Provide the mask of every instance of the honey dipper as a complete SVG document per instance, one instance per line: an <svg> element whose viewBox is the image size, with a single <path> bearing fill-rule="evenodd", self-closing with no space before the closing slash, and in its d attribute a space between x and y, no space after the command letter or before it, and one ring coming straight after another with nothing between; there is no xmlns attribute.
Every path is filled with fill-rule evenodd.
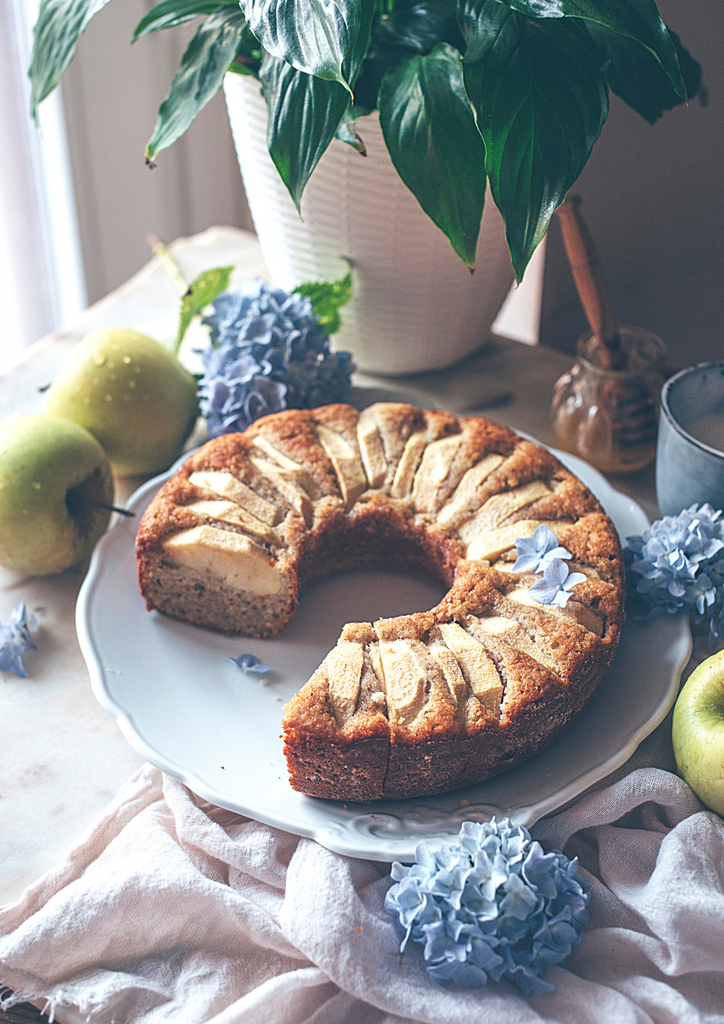
<svg viewBox="0 0 724 1024"><path fill-rule="evenodd" d="M569 196L557 210L567 256L577 290L593 336L596 341L600 367L605 370L624 371L629 368L628 354L622 344L603 270L597 256L594 244L580 210L581 196ZM600 396L609 414L615 443L623 449L655 442L657 429L656 404L644 383L635 377L614 376L601 388Z"/></svg>

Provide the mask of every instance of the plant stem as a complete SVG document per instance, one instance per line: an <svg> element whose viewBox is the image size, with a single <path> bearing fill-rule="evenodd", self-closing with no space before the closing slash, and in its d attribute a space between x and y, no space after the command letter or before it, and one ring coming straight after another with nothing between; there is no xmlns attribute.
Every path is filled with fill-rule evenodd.
<svg viewBox="0 0 724 1024"><path fill-rule="evenodd" d="M152 251L176 286L182 296L186 295L189 289L189 285L172 256L168 248L159 237L151 234L147 236L147 241Z"/></svg>

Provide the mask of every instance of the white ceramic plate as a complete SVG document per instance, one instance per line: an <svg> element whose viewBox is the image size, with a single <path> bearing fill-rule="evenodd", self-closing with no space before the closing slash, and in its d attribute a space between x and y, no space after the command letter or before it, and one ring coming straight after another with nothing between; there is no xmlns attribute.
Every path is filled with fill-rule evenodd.
<svg viewBox="0 0 724 1024"><path fill-rule="evenodd" d="M138 590L134 550L138 518L172 470L140 487L129 504L138 517L121 521L98 543L77 606L77 632L98 701L117 721L126 738L141 755L209 801L293 833L312 837L333 851L382 861L413 860L416 844L423 839L434 845L454 841L463 820L484 820L495 814L528 825L573 797L623 763L666 714L674 699L692 641L687 619L667 617L644 623L627 621L613 665L592 702L560 738L527 762L488 782L440 796L356 805L307 798L293 791L288 784L280 734L283 704L300 688L335 643L343 623L403 614L434 606L444 589L420 580L384 572L357 572L323 581L306 591L290 627L281 637L270 640L225 637L148 612ZM638 504L613 489L597 471L573 456L556 453L598 496L623 537L645 530L648 520ZM272 667L265 686L223 659L250 652Z"/></svg>

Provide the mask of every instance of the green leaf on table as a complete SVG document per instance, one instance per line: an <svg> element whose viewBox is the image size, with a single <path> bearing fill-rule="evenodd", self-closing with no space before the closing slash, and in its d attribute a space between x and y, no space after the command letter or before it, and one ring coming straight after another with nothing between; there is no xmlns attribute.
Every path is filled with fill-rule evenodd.
<svg viewBox="0 0 724 1024"><path fill-rule="evenodd" d="M652 125L667 110L683 102L657 60L651 52L633 40L616 34L600 26L589 23L587 27L594 40L610 59L607 75L609 87ZM690 98L696 96L701 87L701 68L681 43L679 37L670 29L670 34L675 45L687 94Z"/></svg>
<svg viewBox="0 0 724 1024"><path fill-rule="evenodd" d="M268 126L267 139L270 156L299 211L303 191L317 163L335 136L338 126L348 106L349 94L339 83L317 78L299 71L281 59L264 54L259 75L268 109Z"/></svg>
<svg viewBox="0 0 724 1024"><path fill-rule="evenodd" d="M78 41L93 16L103 8L110 0L41 0L34 32L34 43L29 72L31 83L31 108L33 117L37 116L37 106L57 85L64 71L73 59Z"/></svg>
<svg viewBox="0 0 724 1024"><path fill-rule="evenodd" d="M667 75L675 92L683 101L688 97L682 77L675 44L659 14L654 0L500 0L503 4L523 14L539 18L580 18L600 25L619 35L635 40L654 55Z"/></svg>
<svg viewBox="0 0 724 1024"><path fill-rule="evenodd" d="M440 43L428 55L414 55L386 73L382 81L379 97L380 123L391 159L403 182L414 194L424 211L445 234L460 257L471 269L475 264L476 244L481 222L486 189L485 150L464 85L460 52L447 43Z"/></svg>
<svg viewBox="0 0 724 1024"><path fill-rule="evenodd" d="M208 269L203 272L192 282L182 300L179 326L173 349L174 355L178 354L186 331L195 315L200 315L207 306L211 304L220 293L228 288L233 266Z"/></svg>
<svg viewBox="0 0 724 1024"><path fill-rule="evenodd" d="M466 90L475 111L486 152L486 169L493 197L503 217L514 270L519 281L552 216L583 169L606 120L609 107L606 73L607 61L584 26L578 19L533 19L517 13L496 0L458 0L459 21L469 46L463 63Z"/></svg>
<svg viewBox="0 0 724 1024"><path fill-rule="evenodd" d="M350 92L367 46L376 0L240 0L251 30L269 54L285 61L300 72L340 84Z"/></svg>
<svg viewBox="0 0 724 1024"><path fill-rule="evenodd" d="M312 282L303 284L295 288L294 291L310 299L312 303L315 314L328 335L338 332L341 326L340 309L349 302L352 296L353 287L352 274L351 270L346 276L334 282Z"/></svg>
<svg viewBox="0 0 724 1024"><path fill-rule="evenodd" d="M246 22L238 6L226 5L211 15L200 25L183 55L180 67L174 76L168 95L159 108L156 124L146 150L146 159L150 164L159 151L169 146L183 134L199 113L218 91L247 29Z"/></svg>
<svg viewBox="0 0 724 1024"><path fill-rule="evenodd" d="M200 16L210 15L224 6L223 0L163 0L151 8L135 27L132 39L133 43L142 36L154 32L178 26Z"/></svg>

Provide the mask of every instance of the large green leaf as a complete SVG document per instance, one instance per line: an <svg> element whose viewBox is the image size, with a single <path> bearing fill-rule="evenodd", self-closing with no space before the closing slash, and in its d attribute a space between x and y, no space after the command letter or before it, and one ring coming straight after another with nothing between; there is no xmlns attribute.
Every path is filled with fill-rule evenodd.
<svg viewBox="0 0 724 1024"><path fill-rule="evenodd" d="M402 180L413 193L426 213L449 239L454 249L469 267L473 267L486 190L485 151L464 86L460 52L446 43L440 43L427 55L412 56L387 73L383 79L379 97L380 122L390 156Z"/></svg>
<svg viewBox="0 0 724 1024"><path fill-rule="evenodd" d="M240 0L252 31L270 55L284 60L299 71L322 79L340 83L351 92L350 62L359 65L362 54L355 55L361 42L363 54L369 37L369 30L376 0Z"/></svg>
<svg viewBox="0 0 724 1024"><path fill-rule="evenodd" d="M608 74L609 87L652 125L667 110L683 102L676 92L657 59L646 49L632 39L615 34L600 26L588 22L588 29L595 41L610 59ZM701 67L682 45L676 33L669 31L677 51L678 58L688 97L696 96L701 86Z"/></svg>
<svg viewBox="0 0 724 1024"><path fill-rule="evenodd" d="M33 116L35 117L38 105L56 87L64 71L73 59L78 41L93 16L104 7L110 0L41 0L38 16L34 31L34 45L29 72L32 87L31 102Z"/></svg>
<svg viewBox="0 0 724 1024"><path fill-rule="evenodd" d="M318 162L333 138L348 105L349 93L340 83L319 78L301 72L279 58L265 54L262 61L260 77L269 113L267 139L270 155L298 210L304 188Z"/></svg>
<svg viewBox="0 0 724 1024"><path fill-rule="evenodd" d="M654 0L499 0L504 4L526 15L544 18L561 18L568 17L581 18L601 25L615 33L633 39L654 54L667 74L676 93L685 101L687 95L674 43L659 14Z"/></svg>
<svg viewBox="0 0 724 1024"><path fill-rule="evenodd" d="M424 53L432 50L437 43L446 41L460 48L462 41L457 24L455 4L447 0L420 0L410 6L399 7L387 13L382 14L376 23L373 32L376 42L380 44Z"/></svg>
<svg viewBox="0 0 724 1024"><path fill-rule="evenodd" d="M175 27L201 16L209 15L224 6L223 0L163 0L148 11L135 27L132 40L134 42L142 36L157 31Z"/></svg>
<svg viewBox="0 0 724 1024"><path fill-rule="evenodd" d="M170 145L183 134L198 114L217 92L240 44L246 28L245 18L237 5L227 5L211 15L200 25L183 56L180 67L173 78L168 96L159 107L156 125L146 151L146 160L151 162L157 153Z"/></svg>
<svg viewBox="0 0 724 1024"><path fill-rule="evenodd" d="M304 189L319 160L331 142L349 106L350 93L340 82L319 77L301 71L286 61L267 52L263 58L259 74L269 114L267 137L269 152L298 210ZM368 46L375 7L374 0L363 0L359 9L361 17L356 41L342 63L347 84L354 86L360 72Z"/></svg>
<svg viewBox="0 0 724 1024"><path fill-rule="evenodd" d="M534 19L523 16L495 0L459 0L459 20L468 44L464 65L464 80L486 148L486 169L495 201L503 216L515 274L519 281L531 256L546 230L549 220L584 167L608 114L608 93L605 76L606 60L578 19Z"/></svg>

